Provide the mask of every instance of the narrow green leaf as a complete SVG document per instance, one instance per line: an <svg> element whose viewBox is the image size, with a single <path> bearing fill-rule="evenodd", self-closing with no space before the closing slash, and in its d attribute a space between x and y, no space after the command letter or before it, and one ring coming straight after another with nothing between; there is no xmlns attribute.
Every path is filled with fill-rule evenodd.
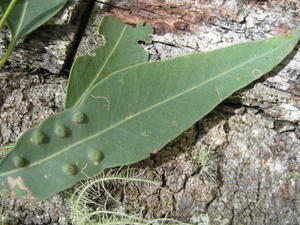
<svg viewBox="0 0 300 225"><path fill-rule="evenodd" d="M65 104L65 108L69 108L78 105L91 88L98 82L104 78L117 71L126 67L147 61L149 56L138 43L139 41L143 41L147 43L151 42L150 34L153 32L151 26L144 26L143 23L138 24L136 28L133 28L125 24L118 19L110 17L104 17L101 22L99 29L99 33L105 37L105 45L95 49L96 56L81 56L76 59L71 69L68 87Z"/></svg>
<svg viewBox="0 0 300 225"><path fill-rule="evenodd" d="M38 199L44 199L57 192L69 187L78 181L95 175L106 168L134 163L147 157L154 150L162 147L209 112L217 105L233 93L268 72L292 51L300 36L300 30L289 35L276 37L262 41L243 43L205 53L198 53L159 62L142 63L117 72L95 85L78 106L68 109L45 120L36 128L28 131L19 139L14 150L10 152L0 164L0 188L16 195L20 193L20 189L25 191L27 198ZM59 135L56 131L58 127L64 127L68 132L67 136Z"/></svg>
<svg viewBox="0 0 300 225"><path fill-rule="evenodd" d="M12 34L12 39L9 47L7 52L1 60L2 65L8 58L14 48L15 44L16 44L17 40L23 37L34 30L54 16L65 4L68 0L18 0L9 14L7 18L7 22L10 30ZM9 6L11 0L0 0L0 10L4 13Z"/></svg>
<svg viewBox="0 0 300 225"><path fill-rule="evenodd" d="M13 36L19 38L23 37L47 21L57 13L65 4L68 0L50 0L52 1L46 0L18 0L13 10L10 14L7 20L8 24ZM8 6L11 0L0 0L0 8L3 13Z"/></svg>

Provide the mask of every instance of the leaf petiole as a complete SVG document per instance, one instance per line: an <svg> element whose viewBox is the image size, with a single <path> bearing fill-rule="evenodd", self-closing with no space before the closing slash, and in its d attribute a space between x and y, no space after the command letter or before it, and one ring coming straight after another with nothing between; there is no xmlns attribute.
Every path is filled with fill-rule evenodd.
<svg viewBox="0 0 300 225"><path fill-rule="evenodd" d="M0 21L0 31L3 28L4 24L6 21L8 16L9 16L18 0L12 0L9 5L5 12ZM2 58L1 57L0 64L0 68L5 63L11 54L17 41L15 38L10 42L10 43L6 52Z"/></svg>
<svg viewBox="0 0 300 225"><path fill-rule="evenodd" d="M0 69L8 59L12 53L16 44L17 40L18 39L14 37L9 44L8 48L7 49L7 50L4 55L0 60Z"/></svg>
<svg viewBox="0 0 300 225"><path fill-rule="evenodd" d="M0 21L0 30L2 29L4 24L7 19L7 18L12 11L14 7L18 0L12 0L9 5L5 12Z"/></svg>

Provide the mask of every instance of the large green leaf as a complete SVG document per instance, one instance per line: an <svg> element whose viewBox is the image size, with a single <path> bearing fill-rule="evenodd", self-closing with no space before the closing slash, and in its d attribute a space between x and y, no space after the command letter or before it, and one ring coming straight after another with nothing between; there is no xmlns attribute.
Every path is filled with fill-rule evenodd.
<svg viewBox="0 0 300 225"><path fill-rule="evenodd" d="M104 17L101 22L99 29L99 33L105 37L105 45L100 47L95 50L97 56L81 56L77 58L72 67L70 75L66 98L65 107L68 108L78 105L91 88L98 82L112 73L129 66L148 61L148 53L144 51L138 43L139 41L143 41L147 43L151 42L151 38L148 36L153 33L151 26L145 26L141 23L135 28L126 25L118 19L110 17Z"/></svg>
<svg viewBox="0 0 300 225"><path fill-rule="evenodd" d="M54 16L65 4L69 0L17 0L13 2L10 0L0 0L0 9L5 16L7 14L3 12L5 12L8 7L9 9L7 15L6 21L12 34L12 38L6 52L2 57L0 61L0 67L4 64L12 52L18 40L34 30ZM11 1L14 4L10 5Z"/></svg>
<svg viewBox="0 0 300 225"><path fill-rule="evenodd" d="M198 53L159 62L142 63L117 72L95 85L78 106L68 109L45 120L36 128L28 131L19 139L14 150L9 153L0 164L0 188L16 195L24 194L27 198L38 199L44 199L57 192L71 186L78 181L95 175L106 168L133 163L147 157L153 150L161 148L167 143L204 116L222 101L234 92L260 77L271 69L290 53L299 39L300 30L289 35L277 37L262 41L239 44L205 53Z"/></svg>

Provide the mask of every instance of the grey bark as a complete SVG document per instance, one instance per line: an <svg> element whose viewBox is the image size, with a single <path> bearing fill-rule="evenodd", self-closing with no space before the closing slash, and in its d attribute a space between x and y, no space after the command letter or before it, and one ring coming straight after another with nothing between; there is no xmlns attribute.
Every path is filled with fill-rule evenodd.
<svg viewBox="0 0 300 225"><path fill-rule="evenodd" d="M129 212L134 213L136 209L143 208L143 214L145 218L166 216L195 224L258 224L271 225L284 224L295 225L300 223L300 91L300 52L298 48L290 56L270 73L232 96L220 105L208 115L156 154L152 154L148 159L131 166L145 172L146 177L158 183L175 194L170 199L165 192L152 186L143 186L129 185L116 191L122 196L122 204ZM151 1L153 8L157 10L143 11L144 0L133 8L136 1L123 1L109 2L110 6L100 1L96 3L78 49L77 55L90 53L99 43L99 35L97 29L104 12L124 18L131 11L131 17L127 17L129 23L141 18L152 24L160 35L153 35L153 43L143 47L151 53L151 60L160 60L199 51L205 51L245 41L262 39L274 35L287 29L299 29L300 5L298 1L258 1L218 0L203 2L183 1ZM66 54L61 55L52 50L48 50L46 59L59 55L59 60L47 61L47 67L42 63L37 65L37 72L19 65L17 58L12 58L10 67L1 72L0 79L2 89L0 98L2 103L0 113L1 132L0 143L4 144L14 142L20 133L33 126L49 115L62 110L66 78L58 75L61 70ZM23 224L64 224L71 223L64 192L42 203L36 204L5 200L6 215L10 221ZM61 38L54 38L53 49L61 49L61 40L69 36L62 31ZM154 6L158 4L167 12L165 17ZM203 16L201 22L191 16L198 14ZM178 27L179 21L188 25ZM25 51L34 52L35 46ZM64 48L73 40L69 38ZM34 53L30 60L37 60ZM41 47L46 49L46 45L42 42ZM183 13L180 18L176 13ZM147 13L148 17L142 17Z"/></svg>

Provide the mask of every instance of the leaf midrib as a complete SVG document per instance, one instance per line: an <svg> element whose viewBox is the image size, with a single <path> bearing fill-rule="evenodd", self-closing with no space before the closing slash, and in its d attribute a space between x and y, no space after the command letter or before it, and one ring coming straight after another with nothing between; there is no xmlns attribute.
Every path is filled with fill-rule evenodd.
<svg viewBox="0 0 300 225"><path fill-rule="evenodd" d="M168 98L143 110L139 112L134 114L129 118L122 120L107 128L99 132L73 144L65 148L60 151L49 156L44 159L38 161L31 164L25 168L22 168L9 171L5 173L0 174L0 176L6 176L13 173L18 172L27 168L30 168L36 166L57 156L71 149L76 146L81 144L85 142L111 130L131 119L136 117L143 113L144 113L167 102L192 91L202 86L223 76L252 62L259 59L271 54L277 51L283 47L294 41L295 38L292 38L291 40L264 54L260 56L247 61L220 74L214 77L209 79L198 85L196 85L178 94Z"/></svg>
<svg viewBox="0 0 300 225"><path fill-rule="evenodd" d="M121 32L120 36L117 41L116 43L110 52L108 56L105 60L103 65L102 65L98 71L96 76L95 77L90 83L90 84L87 88L82 94L79 98L73 105L72 107L76 107L87 94L90 89L94 86L94 84L98 78L101 74L101 73L110 60L117 47L118 47L124 35L126 30L127 30L127 26L125 25Z"/></svg>

